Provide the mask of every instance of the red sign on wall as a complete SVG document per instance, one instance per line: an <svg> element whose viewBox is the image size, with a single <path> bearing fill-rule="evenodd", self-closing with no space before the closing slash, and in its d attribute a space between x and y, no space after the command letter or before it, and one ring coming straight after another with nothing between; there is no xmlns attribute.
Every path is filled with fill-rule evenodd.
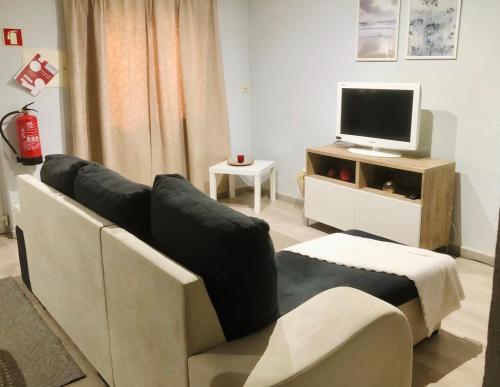
<svg viewBox="0 0 500 387"><path fill-rule="evenodd" d="M11 28L3 28L3 41L5 46L22 46L23 44L22 35L22 31L21 29Z"/></svg>
<svg viewBox="0 0 500 387"><path fill-rule="evenodd" d="M23 67L19 73L15 76L15 80L20 84L28 89L33 96L36 96L50 81L59 71L47 61L42 59L40 54L38 52L30 62Z"/></svg>

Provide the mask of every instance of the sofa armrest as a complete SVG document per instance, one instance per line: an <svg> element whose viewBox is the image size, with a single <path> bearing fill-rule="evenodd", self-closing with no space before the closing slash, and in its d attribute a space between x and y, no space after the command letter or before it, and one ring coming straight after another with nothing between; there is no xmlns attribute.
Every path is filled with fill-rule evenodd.
<svg viewBox="0 0 500 387"><path fill-rule="evenodd" d="M115 385L124 387L129 386L188 386L187 373L187 359L190 355L221 344L225 339L216 314L208 296L202 279L197 276L126 231L116 226L102 228L101 237L106 299Z"/></svg>
<svg viewBox="0 0 500 387"><path fill-rule="evenodd" d="M252 335L219 346L203 353L190 357L188 362L190 387L216 386L337 386L341 387L364 386L404 387L411 385L412 359L412 340L409 325L403 314L394 307L363 292L350 288L336 288L321 293L282 317L274 324Z"/></svg>

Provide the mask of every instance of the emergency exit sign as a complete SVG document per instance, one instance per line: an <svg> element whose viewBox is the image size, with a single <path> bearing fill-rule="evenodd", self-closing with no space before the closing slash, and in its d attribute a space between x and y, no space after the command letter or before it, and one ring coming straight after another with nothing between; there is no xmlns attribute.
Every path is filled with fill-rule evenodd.
<svg viewBox="0 0 500 387"><path fill-rule="evenodd" d="M22 30L17 28L3 28L3 42L5 46L23 46L22 34Z"/></svg>

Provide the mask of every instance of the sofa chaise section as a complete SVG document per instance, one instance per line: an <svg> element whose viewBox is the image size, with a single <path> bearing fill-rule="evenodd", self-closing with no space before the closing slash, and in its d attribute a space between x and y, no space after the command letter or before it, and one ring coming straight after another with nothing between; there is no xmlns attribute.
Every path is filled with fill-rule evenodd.
<svg viewBox="0 0 500 387"><path fill-rule="evenodd" d="M418 292L413 281L405 277L387 273L365 270L310 258L306 256L285 250L277 253L278 279L278 294L281 314L286 313L300 305L315 295L327 289L339 287L350 287L361 290L396 307L404 313L408 320L411 328L414 346L428 336L428 330L424 318ZM387 239L358 230L343 231L344 234L377 240L396 243ZM438 331L440 323L433 328Z"/></svg>

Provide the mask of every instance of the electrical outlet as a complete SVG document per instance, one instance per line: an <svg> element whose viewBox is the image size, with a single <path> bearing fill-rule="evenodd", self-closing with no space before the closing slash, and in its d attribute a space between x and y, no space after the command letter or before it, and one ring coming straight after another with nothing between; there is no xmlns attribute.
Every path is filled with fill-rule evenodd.
<svg viewBox="0 0 500 387"><path fill-rule="evenodd" d="M249 86L247 85L242 85L241 88L241 93L246 94L250 93L249 92Z"/></svg>

